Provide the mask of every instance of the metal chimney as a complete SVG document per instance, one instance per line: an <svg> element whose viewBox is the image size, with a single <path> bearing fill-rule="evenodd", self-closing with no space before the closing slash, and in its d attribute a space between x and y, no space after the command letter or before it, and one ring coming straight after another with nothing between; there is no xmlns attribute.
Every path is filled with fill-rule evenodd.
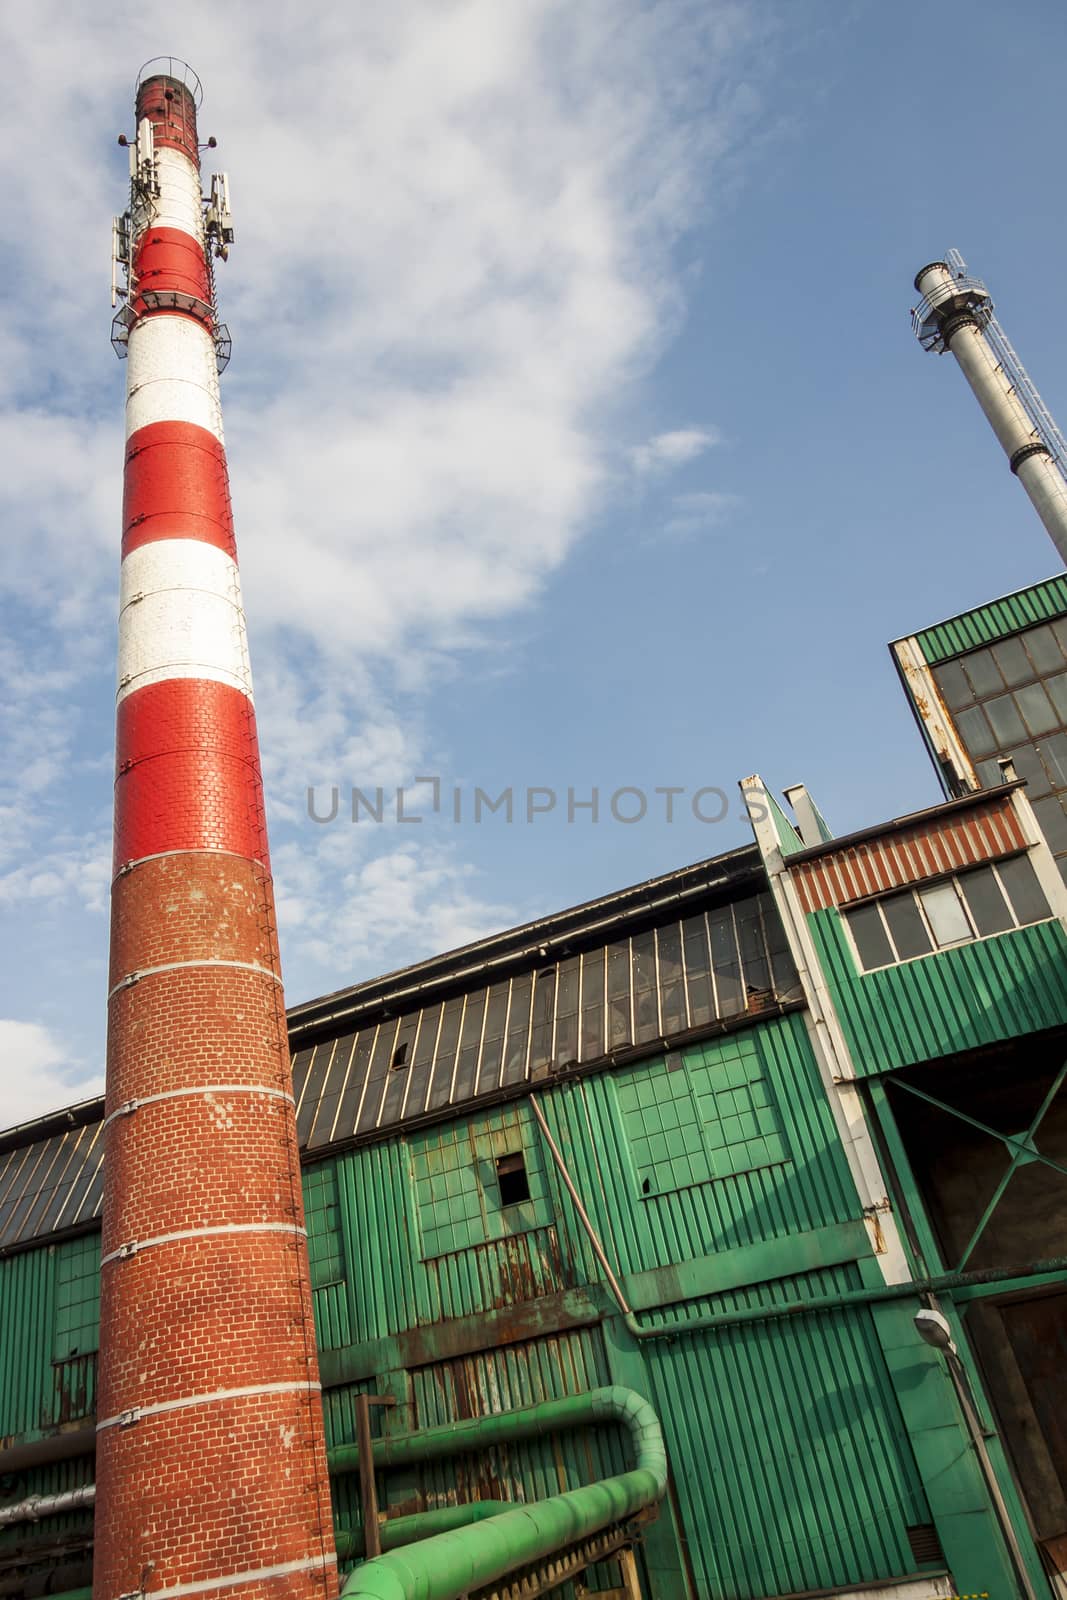
<svg viewBox="0 0 1067 1600"><path fill-rule="evenodd" d="M915 278L915 289L924 297L912 313L912 327L924 349L954 354L1008 458L1012 472L1018 476L1066 566L1067 560L1067 445L994 314L993 302L983 282L968 275L966 265L958 251L949 250L944 259L926 265Z"/></svg>
<svg viewBox="0 0 1067 1600"><path fill-rule="evenodd" d="M94 1592L96 1600L231 1594L238 1600L322 1600L336 1591L336 1571L291 1080L248 653L232 525L218 386L229 343L215 311L213 264L233 239L224 179L202 198L197 125L200 82L184 62L160 57L140 74L130 155L131 210L116 222L115 347L127 355L126 452L119 636L114 877L112 894Z"/></svg>

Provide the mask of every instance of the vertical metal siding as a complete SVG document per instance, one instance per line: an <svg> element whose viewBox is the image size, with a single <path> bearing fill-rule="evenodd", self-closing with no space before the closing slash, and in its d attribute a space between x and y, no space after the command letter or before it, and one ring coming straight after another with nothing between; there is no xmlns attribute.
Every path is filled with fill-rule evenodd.
<svg viewBox="0 0 1067 1600"><path fill-rule="evenodd" d="M655 1404L664 1421L701 1600L724 1600L843 1586L908 1573L914 1566L903 1530L930 1519L926 1502L869 1312L861 1310L782 1323L760 1324L648 1347L646 1354ZM857 1286L856 1269L841 1268L780 1286L795 1295ZM751 1302L751 1292L715 1298L715 1310Z"/></svg>
<svg viewBox="0 0 1067 1600"><path fill-rule="evenodd" d="M51 1355L55 1315L56 1247L44 1247L0 1260L0 1437L36 1431L51 1421L52 1395Z"/></svg>
<svg viewBox="0 0 1067 1600"><path fill-rule="evenodd" d="M1067 936L1057 920L1047 921L865 974L858 973L836 910L817 911L808 921L858 1075L879 1073L1067 1023Z"/></svg>

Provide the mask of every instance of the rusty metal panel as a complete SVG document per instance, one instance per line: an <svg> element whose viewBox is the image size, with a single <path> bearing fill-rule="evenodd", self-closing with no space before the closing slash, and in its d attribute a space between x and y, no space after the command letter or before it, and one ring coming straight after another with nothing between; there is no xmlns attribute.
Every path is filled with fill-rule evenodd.
<svg viewBox="0 0 1067 1600"><path fill-rule="evenodd" d="M1046 921L871 972L858 973L837 910L823 910L808 918L810 927L858 1075L871 1075L945 1056L1067 1023L1067 936L1058 920Z"/></svg>
<svg viewBox="0 0 1067 1600"><path fill-rule="evenodd" d="M765 1323L645 1348L653 1403L664 1423L700 1597L749 1597L826 1590L903 1575L915 1569L905 1530L932 1520L869 1311L863 1309L790 1323ZM830 1292L859 1283L855 1267L839 1268L792 1286L795 1292ZM720 1305L743 1303L736 1294Z"/></svg>
<svg viewBox="0 0 1067 1600"><path fill-rule="evenodd" d="M1067 575L1058 576L966 612L919 632L915 636L925 659L932 666L961 653L992 643L1024 628L1067 615Z"/></svg>
<svg viewBox="0 0 1067 1600"><path fill-rule="evenodd" d="M797 886L803 909L808 913L844 904L1007 855L1027 847L1011 797L1004 795L963 811L932 819L853 846L829 852L789 867Z"/></svg>

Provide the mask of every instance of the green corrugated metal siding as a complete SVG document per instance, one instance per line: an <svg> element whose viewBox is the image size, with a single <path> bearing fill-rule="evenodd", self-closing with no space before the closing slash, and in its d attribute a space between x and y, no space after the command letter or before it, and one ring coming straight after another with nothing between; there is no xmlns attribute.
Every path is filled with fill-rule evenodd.
<svg viewBox="0 0 1067 1600"><path fill-rule="evenodd" d="M935 665L962 653L996 641L1022 629L1067 614L1067 574L1063 574L982 606L920 632L915 636L925 659L930 665Z"/></svg>
<svg viewBox="0 0 1067 1600"><path fill-rule="evenodd" d="M418 1134L337 1154L305 1175L316 1312L322 1348L353 1349L350 1370L374 1375L325 1393L330 1442L354 1438L353 1398L362 1389L395 1392L401 1407L387 1418L374 1411L374 1428L405 1429L624 1380L654 1399L667 1431L701 1600L731 1600L901 1575L913 1566L904 1542L905 1525L929 1520L896 1403L865 1312L636 1347L616 1324L555 1331L548 1311L535 1336L510 1329L511 1345L453 1353L434 1331L445 1319L494 1314L576 1285L589 1285L601 1305L602 1273L525 1104L519 1103L464 1119L475 1152L507 1126L540 1172L537 1206L508 1208L531 1226L423 1261L429 1144ZM700 1309L728 1309L856 1284L859 1270L848 1261L866 1250L858 1203L814 1061L802 1016L763 1021L649 1063L539 1087L536 1091L610 1257L627 1279L642 1273L643 1321L680 1324ZM488 1490L510 1498L533 1498L614 1470L626 1459L618 1438L591 1433L503 1451L484 1461L379 1477L383 1503L408 1509ZM11 1322L1 1345L10 1366L8 1431L38 1427L51 1374L54 1254L42 1249L3 1263L11 1278L0 1299ZM678 1140L721 1137L730 1157L714 1179L686 1184ZM689 1125L656 1120L655 1098L619 1092L644 1080L690 1095ZM339 1525L359 1525L358 1476L334 1485ZM684 1285L699 1281L709 1258L724 1282L752 1284L709 1298ZM654 1561L661 1600L678 1592L662 1547ZM404 1370L399 1335L420 1329L420 1356ZM808 1271L821 1250L845 1265ZM668 1269L686 1261L706 1264L687 1278ZM501 1212L485 1209L484 1232L501 1226ZM774 1137L765 1137L760 1114L773 1115ZM667 1521L654 1537L671 1541Z"/></svg>
<svg viewBox="0 0 1067 1600"><path fill-rule="evenodd" d="M879 1073L1067 1023L1067 938L1059 921L1045 922L870 973L858 974L837 911L824 909L808 919L857 1072L861 1075Z"/></svg>
<svg viewBox="0 0 1067 1600"><path fill-rule="evenodd" d="M0 1437L38 1431L50 1412L52 1380L51 1362L55 1317L56 1248L35 1250L0 1261Z"/></svg>
<svg viewBox="0 0 1067 1600"><path fill-rule="evenodd" d="M904 1574L914 1569L904 1529L929 1521L929 1511L869 1310L761 1324L649 1347L645 1351L656 1406L665 1426L700 1596L747 1597L816 1590ZM793 1296L858 1286L855 1267L825 1272L779 1286ZM721 1310L752 1302L742 1293L702 1303Z"/></svg>
<svg viewBox="0 0 1067 1600"><path fill-rule="evenodd" d="M782 855L790 855L802 849L804 845L796 830L775 798L764 789L761 802L766 805L770 813L775 829Z"/></svg>

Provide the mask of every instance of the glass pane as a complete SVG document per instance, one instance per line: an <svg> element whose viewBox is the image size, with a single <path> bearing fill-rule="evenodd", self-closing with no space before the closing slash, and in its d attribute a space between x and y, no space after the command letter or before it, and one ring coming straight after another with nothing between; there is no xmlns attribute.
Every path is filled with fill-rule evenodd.
<svg viewBox="0 0 1067 1600"><path fill-rule="evenodd" d="M992 726L998 749L1024 741L1027 733L1012 696L1006 695L986 702L984 710Z"/></svg>
<svg viewBox="0 0 1067 1600"><path fill-rule="evenodd" d="M612 1049L622 1044L631 1042L632 1030L630 1011L630 953L628 940L608 947L607 958L608 1026L607 1035L607 1048Z"/></svg>
<svg viewBox="0 0 1067 1600"><path fill-rule="evenodd" d="M690 1025L697 1026L709 1022L713 1013L711 987L709 979L709 955L704 917L700 915L686 920L682 925L684 962L687 982Z"/></svg>
<svg viewBox="0 0 1067 1600"><path fill-rule="evenodd" d="M1013 920L994 872L990 866L963 874L959 881L977 931L980 935L987 936L1001 932L1013 926Z"/></svg>
<svg viewBox="0 0 1067 1600"><path fill-rule="evenodd" d="M555 994L555 968L549 968L535 975L535 980L529 1068L531 1072L548 1061L551 1055Z"/></svg>
<svg viewBox="0 0 1067 1600"><path fill-rule="evenodd" d="M1013 687L1034 678L1034 672L1022 643L1017 637L999 642L993 649L993 655L1008 686Z"/></svg>
<svg viewBox="0 0 1067 1600"><path fill-rule="evenodd" d="M632 940L635 1032L635 1042L644 1042L657 1036L659 1032L658 1009L658 999L656 990L654 937L652 932L635 936Z"/></svg>
<svg viewBox="0 0 1067 1600"><path fill-rule="evenodd" d="M949 708L955 710L970 703L975 698L960 662L949 662L934 669L933 676Z"/></svg>
<svg viewBox="0 0 1067 1600"><path fill-rule="evenodd" d="M604 1051L603 1037L605 962L605 952L603 948L593 952L587 952L582 958L582 1018L580 1047L582 1060L587 1061L602 1055Z"/></svg>
<svg viewBox="0 0 1067 1600"><path fill-rule="evenodd" d="M682 963L682 947L680 924L673 923L657 931L657 947L661 990L660 1003L663 1034L668 1035L684 1030L688 1026Z"/></svg>
<svg viewBox="0 0 1067 1600"><path fill-rule="evenodd" d="M1034 810L1045 838L1054 854L1059 854L1067 850L1067 823L1060 797L1054 795L1034 803Z"/></svg>
<svg viewBox="0 0 1067 1600"><path fill-rule="evenodd" d="M941 947L958 943L972 937L972 932L955 887L951 882L920 891L920 898L929 920L935 941Z"/></svg>
<svg viewBox="0 0 1067 1600"><path fill-rule="evenodd" d="M1031 800L1049 792L1049 781L1037 748L1030 744L1025 744L1005 752L1014 762L1018 777L1027 781L1027 793Z"/></svg>
<svg viewBox="0 0 1067 1600"><path fill-rule="evenodd" d="M1067 787L1067 734L1057 733L1043 739L1038 746L1038 751L1052 787L1057 789ZM1029 791L1031 798L1047 790L1047 783L1041 790L1031 786Z"/></svg>
<svg viewBox="0 0 1067 1600"><path fill-rule="evenodd" d="M1041 684L1032 684L1015 692L1014 699L1024 719L1029 732L1034 735L1041 735L1056 727L1060 720Z"/></svg>
<svg viewBox="0 0 1067 1600"><path fill-rule="evenodd" d="M1047 918L1052 914L1028 855L1021 855L998 864L997 870L1012 906L1018 922L1023 925Z"/></svg>
<svg viewBox="0 0 1067 1600"><path fill-rule="evenodd" d="M755 899L739 903L735 909L741 952L742 967L747 998L769 992L771 985L759 901Z"/></svg>
<svg viewBox="0 0 1067 1600"><path fill-rule="evenodd" d="M1051 625L1065 657L1067 657L1067 619L1060 618L1054 621Z"/></svg>
<svg viewBox="0 0 1067 1600"><path fill-rule="evenodd" d="M708 916L712 957L719 1016L729 1016L745 1009L741 994L740 971L731 909L727 906L709 911Z"/></svg>
<svg viewBox="0 0 1067 1600"><path fill-rule="evenodd" d="M963 659L963 665L977 697L981 698L1002 691L1003 683L989 649L984 649L970 654Z"/></svg>
<svg viewBox="0 0 1067 1600"><path fill-rule="evenodd" d="M992 758L975 763L976 777L981 788L991 788L999 785L1004 781L997 760Z"/></svg>
<svg viewBox="0 0 1067 1600"><path fill-rule="evenodd" d="M959 713L956 719L960 737L968 753L974 758L986 756L992 753L997 744L990 731L989 726L982 709L976 707Z"/></svg>
<svg viewBox="0 0 1067 1600"><path fill-rule="evenodd" d="M527 974L513 980L503 1071L503 1083L508 1085L523 1081L529 1037L530 1013L532 994L532 976Z"/></svg>
<svg viewBox="0 0 1067 1600"><path fill-rule="evenodd" d="M482 1029L485 1014L487 993L484 989L468 997L463 1019L459 1051L457 1057L452 1096L453 1101L458 1101L471 1097L475 1087Z"/></svg>
<svg viewBox="0 0 1067 1600"><path fill-rule="evenodd" d="M657 946L659 965L659 979L662 986L681 977L681 936L679 924L671 924L657 930Z"/></svg>
<svg viewBox="0 0 1067 1600"><path fill-rule="evenodd" d="M1046 625L1028 631L1023 637L1023 642L1039 676L1044 676L1061 671L1063 664L1063 660L1057 639L1051 627Z"/></svg>
<svg viewBox="0 0 1067 1600"><path fill-rule="evenodd" d="M913 895L910 891L903 894L891 896L880 902L899 959L904 960L929 953L932 948L929 935Z"/></svg>
<svg viewBox="0 0 1067 1600"><path fill-rule="evenodd" d="M890 964L895 960L877 905L871 904L846 914L846 919L855 941L861 966L865 971Z"/></svg>
<svg viewBox="0 0 1067 1600"><path fill-rule="evenodd" d="M578 1054L578 1005L579 957L572 957L561 963L558 971L556 1038L554 1056L557 1063L564 1064L577 1060Z"/></svg>
<svg viewBox="0 0 1067 1600"><path fill-rule="evenodd" d="M1046 680L1046 687L1058 714L1061 724L1067 724L1067 673L1060 673Z"/></svg>

